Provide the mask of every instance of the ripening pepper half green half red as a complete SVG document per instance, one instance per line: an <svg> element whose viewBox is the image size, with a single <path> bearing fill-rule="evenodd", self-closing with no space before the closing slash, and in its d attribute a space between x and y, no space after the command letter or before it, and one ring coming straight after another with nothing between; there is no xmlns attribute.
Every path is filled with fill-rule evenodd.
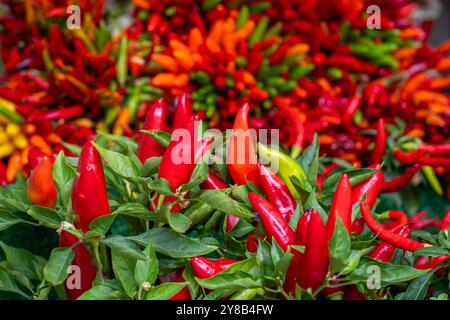
<svg viewBox="0 0 450 320"><path fill-rule="evenodd" d="M110 207L108 201L103 168L100 155L90 140L86 142L79 157L78 168L79 176L75 179L72 190L72 205L77 217L76 225L84 231L87 231L91 222L99 217L110 213Z"/></svg>
<svg viewBox="0 0 450 320"><path fill-rule="evenodd" d="M27 196L28 201L32 204L53 208L55 206L57 199L57 190L54 183L52 173L52 163L48 157L43 157L38 164L31 173L26 190Z"/></svg>

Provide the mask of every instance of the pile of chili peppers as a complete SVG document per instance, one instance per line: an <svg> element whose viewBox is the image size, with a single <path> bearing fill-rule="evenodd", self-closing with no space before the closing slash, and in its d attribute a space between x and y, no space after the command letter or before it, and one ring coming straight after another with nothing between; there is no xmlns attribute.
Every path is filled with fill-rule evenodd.
<svg viewBox="0 0 450 320"><path fill-rule="evenodd" d="M18 292L25 298L46 299L52 291L60 299L167 299L171 300L214 299L248 300L253 299L397 299L448 299L448 278L450 254L449 233L450 211L440 218L425 222L426 213L421 212L410 218L402 211L392 210L376 214L380 193L392 191L394 182L385 179L379 158L368 168L349 168L337 166L332 170L321 170L324 160L319 157L319 139L315 136L313 143L303 150L297 161L281 151L254 139L249 130L249 104L244 103L238 111L227 144L219 143L202 131L187 94L178 97L173 124L168 126L166 100L159 99L148 107L144 129L136 139L121 136L100 134L87 140L74 158L61 152L56 156L42 155L28 179L0 190L0 212L4 221L13 221L18 212L26 212L30 218L18 221L52 229L60 235L59 243L47 258L38 257L23 249L20 254L29 257L34 273L17 263L13 247L1 242L8 264L0 266L3 275L16 282L9 274L24 272L23 277L37 282L38 286ZM370 268L380 269L379 286L369 286ZM226 166L214 159L216 154L225 154ZM236 161L238 149L244 152L244 161ZM190 135L180 140L177 129ZM116 232L114 227L127 226L126 231ZM271 168L276 161L279 167L275 172ZM66 291L55 290L62 283ZM427 227L429 231L415 231Z"/></svg>

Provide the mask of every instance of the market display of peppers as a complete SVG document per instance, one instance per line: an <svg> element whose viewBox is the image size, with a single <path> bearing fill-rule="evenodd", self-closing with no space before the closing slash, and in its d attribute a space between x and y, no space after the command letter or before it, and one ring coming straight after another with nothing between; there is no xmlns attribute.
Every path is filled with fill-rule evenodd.
<svg viewBox="0 0 450 320"><path fill-rule="evenodd" d="M113 1L76 1L81 13L80 28L70 29L66 26L68 1L6 1L0 7L1 70L0 90L0 290L20 299L115 299L160 300L343 299L347 300L410 299L448 299L449 287L450 156L449 39L436 48L427 43L429 27L411 19L419 4L408 0L221 1L217 0L163 1L132 0L127 14L118 14ZM53 246L38 254L29 247L19 248L2 236L23 224L53 234ZM423 190L429 190L442 204L425 209L411 199ZM366 8L371 4L381 7L381 29L368 29ZM259 139L265 129L276 130L279 143ZM209 135L207 129L219 129L220 135ZM129 17L126 25L116 23L124 16Z"/></svg>

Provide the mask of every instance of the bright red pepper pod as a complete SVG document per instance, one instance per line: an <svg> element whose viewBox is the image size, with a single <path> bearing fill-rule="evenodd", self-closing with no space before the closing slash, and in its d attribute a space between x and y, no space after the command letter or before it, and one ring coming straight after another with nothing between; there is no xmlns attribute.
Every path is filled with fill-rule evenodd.
<svg viewBox="0 0 450 320"><path fill-rule="evenodd" d="M192 297L189 290L187 286L185 286L176 294L167 300L192 300ZM181 272L177 272L176 276L174 280L176 282L186 282L186 281L183 277Z"/></svg>
<svg viewBox="0 0 450 320"><path fill-rule="evenodd" d="M386 193L391 192L397 192L401 190L411 181L414 176L421 168L421 166L417 164L416 164L412 166L405 172L405 173L392 179L388 181L383 181L382 187L381 191Z"/></svg>
<svg viewBox="0 0 450 320"><path fill-rule="evenodd" d="M39 149L35 147L31 147L29 151L28 152L28 163L27 165L30 170L32 170L38 165L40 161L43 157L47 157L51 162L53 165L54 161L54 157L47 154L43 152Z"/></svg>
<svg viewBox="0 0 450 320"><path fill-rule="evenodd" d="M195 276L202 279L206 279L214 276L221 272L223 269L212 260L206 258L204 257L199 256L191 258L190 263Z"/></svg>
<svg viewBox="0 0 450 320"><path fill-rule="evenodd" d="M372 208L376 201L381 190L384 179L383 173L381 169L377 169L379 170L373 174L369 179L360 183L353 188L352 195L352 205L356 204L359 200L360 202L365 196L366 198L365 203ZM368 168L376 168L377 166L372 165Z"/></svg>
<svg viewBox="0 0 450 320"><path fill-rule="evenodd" d="M390 210L386 212L380 215L379 214L379 218L385 218L391 220L384 224L384 227L392 231L409 223L408 215L405 213L399 210Z"/></svg>
<svg viewBox="0 0 450 320"><path fill-rule="evenodd" d="M287 250L288 246L292 244L294 240L294 233L286 221L278 211L266 200L254 192L249 192L249 199L252 205L258 213L261 222L263 226L270 242L274 237L280 247L285 251Z"/></svg>
<svg viewBox="0 0 450 320"><path fill-rule="evenodd" d="M307 230L307 237L305 247L305 251L300 264L297 275L297 280L300 286L305 289L310 288L314 291L318 288L325 279L328 272L328 261L329 257L328 242L325 231L326 231L325 226L320 215L317 211L312 210Z"/></svg>
<svg viewBox="0 0 450 320"><path fill-rule="evenodd" d="M352 199L352 191L350 182L349 178L347 174L343 174L341 177L333 197L332 203L326 226L327 239L331 239L335 230L336 220L338 214L343 224L347 230L350 235L351 231L352 204L351 197Z"/></svg>
<svg viewBox="0 0 450 320"><path fill-rule="evenodd" d="M386 142L386 132L384 124L384 119L380 118L377 124L377 132L374 149L372 150L371 159L371 163L374 164L380 164L382 161L383 156L385 152Z"/></svg>
<svg viewBox="0 0 450 320"><path fill-rule="evenodd" d="M166 105L164 99L161 98L155 101L148 111L144 123L143 130L164 130L166 121ZM143 133L140 136L140 138L137 150L137 155L141 162L143 163L148 159L152 157L162 156L164 152L164 147L160 144L152 137L147 134Z"/></svg>
<svg viewBox="0 0 450 320"><path fill-rule="evenodd" d="M189 122L193 114L192 107L189 97L185 92L178 97L177 109L175 114L173 126L173 130L179 129L180 128L185 128L187 123Z"/></svg>
<svg viewBox="0 0 450 320"><path fill-rule="evenodd" d="M282 215L284 219L288 222L293 212L295 211L296 205L295 201L285 183L275 174L268 168L264 165L258 162L259 174L259 178L264 194L270 203L277 208Z"/></svg>
<svg viewBox="0 0 450 320"><path fill-rule="evenodd" d="M430 260L429 261L426 256L422 256L418 259L414 265L415 268L418 269L422 270L427 269L433 269L437 267L444 262L450 260L450 255L445 255L441 256L434 257Z"/></svg>
<svg viewBox="0 0 450 320"><path fill-rule="evenodd" d="M442 221L441 226L441 230L445 231L443 232L448 232L448 229L450 225L450 208L446 213Z"/></svg>
<svg viewBox="0 0 450 320"><path fill-rule="evenodd" d="M239 111L236 116L233 128L234 134L230 139L228 149L227 161L230 174L234 182L240 185L245 185L247 180L253 183L258 187L260 186L259 177L259 173L257 165L257 159L255 145L249 130L248 121L248 115L250 108L249 104L245 103Z"/></svg>
<svg viewBox="0 0 450 320"><path fill-rule="evenodd" d="M255 235L251 234L250 234L247 239L246 245L247 249L248 252L252 253L256 253L258 248L258 239Z"/></svg>
<svg viewBox="0 0 450 320"><path fill-rule="evenodd" d="M106 215L110 213L103 168L100 155L90 140L85 144L81 152L78 163L78 168L79 176L75 178L72 190L72 203L73 209L77 216L77 220L83 231L87 231L91 222L97 218Z"/></svg>
<svg viewBox="0 0 450 320"><path fill-rule="evenodd" d="M232 264L239 262L239 260L235 259L226 258L222 258L214 261L218 267L219 266L222 270L225 270L229 268Z"/></svg>
<svg viewBox="0 0 450 320"><path fill-rule="evenodd" d="M384 242L382 242L376 246L375 249L370 252L368 256L375 260L383 262L389 262L391 261L395 251L396 247L391 245ZM411 229L408 225L404 225L398 227L391 231L395 232L394 233L399 235L405 238L409 237L411 233Z"/></svg>
<svg viewBox="0 0 450 320"><path fill-rule="evenodd" d="M86 246L82 243L73 246L73 251L75 254L72 263L72 273L68 275L64 283L65 292L69 300L75 300L85 292L91 289L96 276L96 269L92 262L90 254ZM66 231L62 231L60 235L59 242L59 247L70 247L79 241L76 236Z"/></svg>
<svg viewBox="0 0 450 320"><path fill-rule="evenodd" d="M362 216L365 222L372 231L374 233L383 241L393 246L409 251L414 251L425 246L424 244L414 240L405 238L391 231L386 229L379 223L375 219L372 215L366 202L362 202L360 206Z"/></svg>
<svg viewBox="0 0 450 320"><path fill-rule="evenodd" d="M39 163L34 169L31 173L26 190L27 196L29 203L46 207L52 208L55 206L57 199L57 190L54 183L52 173L52 168L53 168L51 160L47 156L42 158Z"/></svg>
<svg viewBox="0 0 450 320"><path fill-rule="evenodd" d="M349 285L351 286L347 286L344 291L343 300L367 300L365 296L359 291L355 285Z"/></svg>

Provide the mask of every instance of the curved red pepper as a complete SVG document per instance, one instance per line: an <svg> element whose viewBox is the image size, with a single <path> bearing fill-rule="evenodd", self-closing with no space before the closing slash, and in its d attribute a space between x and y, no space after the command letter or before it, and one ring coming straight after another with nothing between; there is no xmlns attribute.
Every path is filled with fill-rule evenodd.
<svg viewBox="0 0 450 320"><path fill-rule="evenodd" d="M343 300L366 300L365 296L359 291L355 285L350 285L345 288L344 293Z"/></svg>
<svg viewBox="0 0 450 320"><path fill-rule="evenodd" d="M252 205L258 213L262 224L264 228L269 239L275 238L279 246L285 251L287 250L288 246L292 244L294 239L294 233L286 221L278 211L266 200L254 192L249 192L249 199Z"/></svg>
<svg viewBox="0 0 450 320"><path fill-rule="evenodd" d="M201 184L202 189L212 189L216 190L225 189L227 188L226 184L215 175L209 171L207 179ZM226 217L226 231L229 232L233 229L238 222L240 218L236 216L231 214L227 214Z"/></svg>
<svg viewBox="0 0 450 320"><path fill-rule="evenodd" d="M380 239L389 244L402 249L409 251L414 251L420 248L424 247L424 244L411 239L407 239L391 231L386 229L379 223L375 219L370 212L367 203L362 202L360 206L361 211L363 218L365 222L368 226Z"/></svg>
<svg viewBox="0 0 450 320"><path fill-rule="evenodd" d="M412 152L406 153L402 151L399 149L395 149L394 152L394 157L401 163L405 165L410 165L415 163L425 154L425 150L420 150L416 152Z"/></svg>
<svg viewBox="0 0 450 320"><path fill-rule="evenodd" d="M399 210L390 210L385 213L380 215L379 218L386 218L390 220L384 224L384 227L392 231L409 223L409 219L407 214Z"/></svg>
<svg viewBox="0 0 450 320"><path fill-rule="evenodd" d="M57 190L54 183L52 173L52 163L48 157L43 157L38 164L31 173L26 190L27 196L29 203L46 207L52 208L55 206L57 199Z"/></svg>
<svg viewBox="0 0 450 320"><path fill-rule="evenodd" d="M81 152L78 162L78 168L79 176L75 178L72 190L72 207L78 218L77 222L84 231L88 231L90 223L98 217L106 215L110 213L110 207L108 202L103 167L100 155L91 142L92 140L85 143Z"/></svg>
<svg viewBox="0 0 450 320"><path fill-rule="evenodd" d="M199 256L191 258L190 263L195 276L202 279L206 279L214 276L221 272L223 269L212 260Z"/></svg>
<svg viewBox="0 0 450 320"><path fill-rule="evenodd" d="M450 225L450 208L446 213L442 221L441 228L441 230L445 231L446 232L447 232Z"/></svg>
<svg viewBox="0 0 450 320"><path fill-rule="evenodd" d="M166 118L166 107L165 102L161 97L151 106L147 113L143 128L145 130L164 130L165 126ZM144 133L140 135L140 139L137 150L137 155L142 163L149 158L163 155L164 151L164 147L160 144L152 137Z"/></svg>
<svg viewBox="0 0 450 320"><path fill-rule="evenodd" d="M417 269L423 270L426 269L433 269L437 267L442 263L446 261L450 260L450 255L445 255L441 256L435 257L430 260L428 260L425 256L421 256L416 262L414 266Z"/></svg>
<svg viewBox="0 0 450 320"><path fill-rule="evenodd" d="M247 239L246 245L247 249L248 252L253 253L257 252L258 246L258 239L255 235L251 234L250 234Z"/></svg>
<svg viewBox="0 0 450 320"><path fill-rule="evenodd" d="M235 259L226 258L222 258L214 261L218 267L219 266L222 270L225 270L229 268L232 264L239 262L239 260Z"/></svg>
<svg viewBox="0 0 450 320"><path fill-rule="evenodd" d="M382 163L382 159L385 152L386 142L386 132L383 118L380 118L377 124L377 132L375 144L373 151L372 149L371 158L371 163L376 164Z"/></svg>
<svg viewBox="0 0 450 320"><path fill-rule="evenodd" d="M421 166L416 164L411 167L403 174L392 179L388 181L383 181L382 187L381 191L386 193L391 192L397 192L403 189L412 179L416 173L420 170Z"/></svg>
<svg viewBox="0 0 450 320"><path fill-rule="evenodd" d="M344 173L341 177L338 185L334 194L332 203L326 226L327 239L331 239L335 230L336 220L338 214L343 224L347 230L350 235L351 229L352 207L352 203L351 199L352 191L350 181L348 175Z"/></svg>
<svg viewBox="0 0 450 320"><path fill-rule="evenodd" d="M190 122L193 113L191 104L188 96L185 92L178 97L177 109L175 114L173 126L173 130L175 130L181 128L186 128L186 124Z"/></svg>
<svg viewBox="0 0 450 320"><path fill-rule="evenodd" d="M64 283L64 287L68 300L75 300L82 294L92 288L92 285L96 277L96 270L93 264L87 247L82 243L73 246L74 257L72 262L72 266L78 267L73 270L78 273L68 276ZM66 231L62 231L60 235L59 242L59 247L70 247L79 241L76 236Z"/></svg>
<svg viewBox="0 0 450 320"><path fill-rule="evenodd" d="M393 256L396 249L396 247L384 242L382 242L376 246L375 249L370 252L368 256L375 260L382 262L389 262L391 261ZM403 237L408 238L411 233L411 229L408 225L403 225L403 226L396 228L393 232Z"/></svg>
<svg viewBox="0 0 450 320"><path fill-rule="evenodd" d="M180 291L170 298L167 300L191 300L192 298L189 290L187 286L180 290ZM174 280L176 282L186 282L181 273L182 272L177 272L177 274Z"/></svg>
<svg viewBox="0 0 450 320"><path fill-rule="evenodd" d="M53 165L54 161L54 158L43 152L39 149L35 147L31 147L28 152L28 157L27 155L28 160L28 164L27 165L30 170L32 170L38 165L40 161L43 157L47 157L51 162Z"/></svg>
<svg viewBox="0 0 450 320"><path fill-rule="evenodd" d="M241 185L245 185L247 180L253 183L259 188L259 174L257 164L257 159L256 152L252 137L249 130L248 121L248 115L250 108L249 104L245 103L238 112L236 116L233 128L234 134L230 139L228 149L228 154L227 161L230 174L234 182Z"/></svg>
<svg viewBox="0 0 450 320"><path fill-rule="evenodd" d="M329 259L328 242L325 231L325 226L320 215L317 211L312 210L307 230L307 236L304 255L303 255L300 266L298 270L297 277L299 285L303 288L312 288L312 290L316 290L325 279L328 272Z"/></svg>
<svg viewBox="0 0 450 320"><path fill-rule="evenodd" d="M450 143L446 142L448 143L436 144L423 144L419 145L418 150L423 151L429 154L434 155L449 155L450 153Z"/></svg>
<svg viewBox="0 0 450 320"><path fill-rule="evenodd" d="M381 190L382 185L384 180L384 176L382 170L380 169L372 175L369 179L360 183L353 188L352 195L352 205L353 205L364 198L364 195L366 198L366 202L369 207L373 207ZM374 166L369 166L369 168L374 168Z"/></svg>
<svg viewBox="0 0 450 320"><path fill-rule="evenodd" d="M258 162L259 172L259 179L261 183L262 189L268 201L274 206L275 206L282 215L284 219L288 222L293 212L295 211L296 205L295 201L285 183L275 174L268 168L262 164Z"/></svg>

